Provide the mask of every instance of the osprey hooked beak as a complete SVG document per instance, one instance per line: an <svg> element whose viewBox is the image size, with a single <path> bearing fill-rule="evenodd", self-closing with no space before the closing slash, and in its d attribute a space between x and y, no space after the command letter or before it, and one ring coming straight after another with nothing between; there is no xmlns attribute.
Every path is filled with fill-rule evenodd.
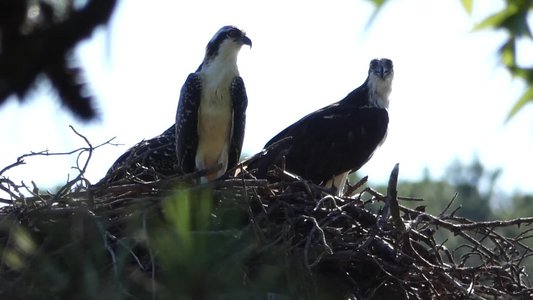
<svg viewBox="0 0 533 300"><path fill-rule="evenodd" d="M240 41L243 45L247 45L251 48L252 47L252 43L251 39L246 36L244 32L243 31L242 37L241 35Z"/></svg>
<svg viewBox="0 0 533 300"><path fill-rule="evenodd" d="M247 37L245 32L235 27L231 26L226 26L222 28L229 28L227 35L230 38L235 42L236 42L242 45L246 45L250 46L250 49L252 47L252 43L251 39Z"/></svg>

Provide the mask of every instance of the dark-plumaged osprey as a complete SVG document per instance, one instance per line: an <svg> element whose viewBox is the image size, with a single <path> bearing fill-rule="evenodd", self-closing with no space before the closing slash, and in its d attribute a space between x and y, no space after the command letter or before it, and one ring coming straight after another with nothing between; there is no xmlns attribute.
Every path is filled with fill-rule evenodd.
<svg viewBox="0 0 533 300"><path fill-rule="evenodd" d="M176 118L176 149L178 166L184 173L188 173L201 170L211 170L199 181L206 182L218 178L238 163L240 156L244 137L247 96L243 80L239 75L237 64L237 57L242 45L252 45L251 41L244 32L233 26L224 26L218 31L207 45L204 59L195 73L190 74L182 88Z"/></svg>
<svg viewBox="0 0 533 300"><path fill-rule="evenodd" d="M280 164L281 156L284 156L285 168L290 172L327 187L335 186L341 193L349 173L358 170L370 159L377 147L383 143L387 135L389 96L391 92L391 86L394 75L393 64L390 59L373 59L370 64L367 78L363 84L351 92L342 100L309 114L280 132L265 145L265 149L277 142L282 145L274 149L275 153L268 155L276 164ZM248 169L251 171L255 166L251 165Z"/></svg>

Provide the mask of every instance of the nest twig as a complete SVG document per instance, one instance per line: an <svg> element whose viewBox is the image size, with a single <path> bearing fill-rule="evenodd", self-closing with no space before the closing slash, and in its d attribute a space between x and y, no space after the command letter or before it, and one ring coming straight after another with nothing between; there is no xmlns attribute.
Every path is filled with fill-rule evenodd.
<svg viewBox="0 0 533 300"><path fill-rule="evenodd" d="M218 262L228 271L236 263L242 280L235 285L249 288L260 278L256 274L268 266L276 266L283 271L275 276L285 278L285 285L268 281L265 288L287 296L308 299L475 299L528 299L533 296L533 289L524 267L531 264L532 218L476 222L457 216L455 210L450 211L454 197L443 212L436 216L401 205L402 197L397 196L398 165L393 169L385 196L361 185L350 187L344 197L336 197L321 187L277 168L269 173L269 180L258 179L246 171L246 161L236 168L238 174L208 185L190 185L191 178L202 174L163 178L154 182L130 183L92 187L84 178L84 173L94 147L78 133L74 132L84 139L88 146L72 152L89 151L88 159L78 164L79 175L54 194L39 194L38 189L16 184L3 175L10 169L24 162L22 157L15 163L0 171L0 188L11 196L1 201L6 205L0 212L0 224L12 220L47 245L47 238L42 236L50 225L66 220L76 234L74 240L97 233L104 244L102 250L114 274L121 274L121 252L131 259L127 272L133 286L141 285L149 297L164 297L165 283L161 271L170 268L157 244L159 237L149 233L155 228L149 214L159 215L173 209L166 207L173 195L193 194L208 189L212 191L211 208L207 216L209 225L189 230L206 235L228 235L223 240L234 239L237 235L251 238L236 250L228 251ZM10 271L2 279L12 285L26 277L4 258L0 268ZM449 249L434 237L439 233L460 239L461 243L456 249ZM0 234L3 250L13 245L13 229ZM518 235L504 235L501 230L516 226L523 229ZM96 229L89 231L85 220L93 220ZM33 192L31 196L23 196L22 189ZM371 198L363 202L361 194ZM200 205L204 198L190 205ZM146 280L144 284L138 282L142 276ZM52 251L64 251L59 246ZM228 230L228 219L233 220ZM192 257L199 258L198 250ZM242 212L235 217L234 210ZM138 240L133 246L129 241ZM139 224L133 229L127 227Z"/></svg>

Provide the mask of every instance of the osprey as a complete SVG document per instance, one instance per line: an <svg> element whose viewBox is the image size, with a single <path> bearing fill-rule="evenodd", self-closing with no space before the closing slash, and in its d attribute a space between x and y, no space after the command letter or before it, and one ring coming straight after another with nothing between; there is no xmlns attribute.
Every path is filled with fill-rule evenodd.
<svg viewBox="0 0 533 300"><path fill-rule="evenodd" d="M243 80L239 75L237 64L237 57L240 50L243 45L253 46L251 41L244 32L233 26L223 26L214 36L207 45L203 61L198 68L195 73L190 74L183 85L177 111L175 131L176 139L176 151L178 168L185 173L202 170L209 171L206 175L199 178L202 183L216 179L238 163L240 156L244 137L245 123L245 113L247 105L247 96Z"/></svg>
<svg viewBox="0 0 533 300"><path fill-rule="evenodd" d="M144 140L129 149L119 157L109 169L104 177L96 185L113 183L123 179L131 179L143 181L153 181L165 176L177 175L179 171L176 167L175 144L175 126L173 125L161 134L148 140Z"/></svg>
<svg viewBox="0 0 533 300"><path fill-rule="evenodd" d="M189 75L182 88L177 111L176 122L160 135L148 140L144 140L132 147L118 158L98 184L111 183L126 178L148 181L156 180L164 176L180 175L198 170L220 167L215 173L201 178L202 183L217 178L237 164L240 156L244 136L245 116L247 97L243 81L239 75L236 62L238 53L242 45L252 45L251 40L238 28L231 26L224 26L216 33L207 46L204 59L196 72Z"/></svg>
<svg viewBox="0 0 533 300"><path fill-rule="evenodd" d="M336 188L341 193L349 173L358 170L370 159L377 147L383 143L387 134L389 97L394 74L392 60L385 59L373 59L370 63L367 78L363 84L351 92L342 100L309 114L280 132L265 145L265 149L277 143L273 149L274 153L266 153L264 162L251 163L248 169L258 168L258 174L262 174L266 164L279 163L284 155L286 170L323 186Z"/></svg>

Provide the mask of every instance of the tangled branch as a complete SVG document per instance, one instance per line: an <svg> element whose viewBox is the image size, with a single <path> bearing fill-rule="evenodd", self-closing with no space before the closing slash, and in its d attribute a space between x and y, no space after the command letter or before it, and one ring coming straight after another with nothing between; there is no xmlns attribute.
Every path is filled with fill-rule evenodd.
<svg viewBox="0 0 533 300"><path fill-rule="evenodd" d="M27 191L31 195L37 197L39 196L39 190L36 184L32 182L33 187L31 189L23 182L17 184L8 178L6 173L15 167L26 164L26 159L32 157L65 156L76 155L76 164L73 168L78 171L77 176L71 180L68 180L66 184L61 187L59 191L55 194L54 199L57 200L63 196L75 185L78 183L83 182L87 183L85 177L85 173L91 159L94 150L106 145L117 145L113 143L114 137L106 141L95 146L92 145L87 138L78 132L73 126L69 126L72 131L86 143L86 147L80 147L71 151L61 152L52 152L48 150L27 153L20 156L12 163L0 170L0 189L8 194L11 199L0 199L1 203L15 205L19 202L24 201L26 198L20 190L23 189ZM85 153L87 153L86 159L83 159Z"/></svg>
<svg viewBox="0 0 533 300"><path fill-rule="evenodd" d="M147 298L165 298L161 293L166 287L164 277L171 265L165 263L165 249L172 249L170 262L184 262L176 267L183 282L207 287L214 284L217 288L190 291L186 289L176 292L195 298L206 291L216 291L225 276L216 277L232 270L238 275L228 288L235 293L257 284L258 276L265 268L284 270L277 273L268 272L277 278L267 280L265 289L277 290L288 296L309 299L324 299L324 294L333 299L494 299L527 299L533 297L533 289L525 268L532 265L533 217L477 222L459 216L453 206L458 197L453 197L443 211L437 215L407 207L404 202L424 200L398 196L399 165L393 168L385 195L365 186L366 179L348 188L344 196L335 196L325 189L278 168L270 171L268 179L258 179L248 172L246 160L224 179L208 185L190 185L191 180L204 172L160 178L154 181L134 181L109 185L90 185L83 176L95 149L111 143L112 139L94 147L83 135L72 129L87 145L66 153L37 152L24 155L0 171L0 188L10 194L13 199L1 199L9 205L0 209L0 224L13 220L37 237L54 235L45 228L66 222L73 238L66 244L74 245L96 235L92 242L107 259L104 270L108 270L130 289L139 288ZM31 194L30 198L21 196L20 189L35 190L23 185L16 185L3 174L22 163L28 156L77 155L76 170L80 173L53 195ZM202 247L187 250L180 241L183 231L173 232L168 225L155 225L164 222L182 222L168 217L172 200L185 201L191 195L201 195L208 190L213 210L203 214L209 224L191 228L189 239L200 239ZM193 198L190 204L192 210L183 212L193 223L206 200ZM221 273L198 274L195 268L190 274L185 271L204 259L207 271L220 265ZM25 285L23 274L15 272L4 279L5 283ZM7 250L13 242L12 231L5 233L0 230L0 240ZM224 250L222 241L242 241L234 248ZM61 253L72 247L61 244L51 248L52 253ZM160 239L171 236L175 244L160 246ZM516 226L522 229L513 235L508 229ZM223 255L214 263L211 258L217 253ZM0 267L10 269L10 265L1 260ZM124 255L132 262L124 267ZM106 272L99 277L107 278Z"/></svg>

